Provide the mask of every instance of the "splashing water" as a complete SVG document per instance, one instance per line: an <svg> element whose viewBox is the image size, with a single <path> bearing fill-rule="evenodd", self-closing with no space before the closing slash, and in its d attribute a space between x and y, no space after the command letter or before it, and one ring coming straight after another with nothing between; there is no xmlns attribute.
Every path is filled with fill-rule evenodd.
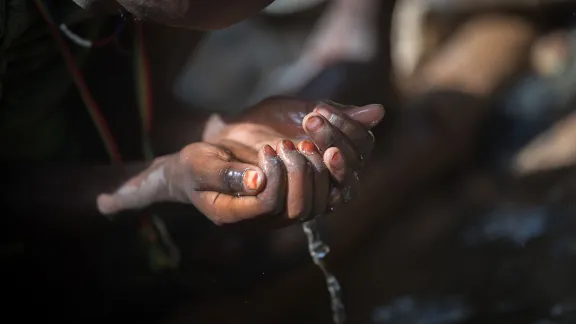
<svg viewBox="0 0 576 324"><path fill-rule="evenodd" d="M312 220L302 224L303 230L307 237L309 253L313 261L322 271L325 277L328 290L331 300L331 306L334 324L343 324L346 320L346 316L344 306L342 301L340 284L334 275L328 271L324 259L330 250L329 246L324 243L320 238L320 237L316 220Z"/></svg>

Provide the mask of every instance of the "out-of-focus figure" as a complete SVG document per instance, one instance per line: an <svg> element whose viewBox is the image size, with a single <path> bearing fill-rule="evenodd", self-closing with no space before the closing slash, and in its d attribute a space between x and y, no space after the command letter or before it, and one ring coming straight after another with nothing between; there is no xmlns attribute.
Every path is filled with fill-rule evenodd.
<svg viewBox="0 0 576 324"><path fill-rule="evenodd" d="M377 21L380 4L379 0L312 0L308 1L296 0L276 0L265 11L265 15L210 35L193 55L174 91L184 100L200 108L209 106L211 110L236 111L246 103L254 103L272 95L285 95L297 93L327 68L342 63L356 63L365 64L374 59L377 53L378 39Z"/></svg>
<svg viewBox="0 0 576 324"><path fill-rule="evenodd" d="M450 87L470 87L471 83L479 87L485 87L490 99L498 101L496 112L506 124L504 132L499 132L492 149L498 152L494 158L501 167L522 174L545 169L570 165L576 162L573 145L561 144L572 142L574 135L569 132L570 126L557 126L553 135L548 133L530 144L531 139L573 110L576 93L576 22L573 2L561 0L533 1L461 1L399 0L395 9L392 22L392 56L394 77L401 92L408 96L431 87L438 87L438 82L449 83ZM488 38L472 47L464 48L468 37L457 40L459 30L464 30L467 22L492 13L498 13L531 21L538 29L538 36L509 61L496 57L486 65L479 64L478 57L518 46L513 40L506 41L506 33L513 39L519 32L513 25L506 26L505 22L489 21L478 30L493 30L494 38ZM471 77L467 84L450 79L456 70ZM439 57L448 51L454 52L443 61ZM529 145L519 153L514 153L525 145ZM569 119L560 125L570 124Z"/></svg>

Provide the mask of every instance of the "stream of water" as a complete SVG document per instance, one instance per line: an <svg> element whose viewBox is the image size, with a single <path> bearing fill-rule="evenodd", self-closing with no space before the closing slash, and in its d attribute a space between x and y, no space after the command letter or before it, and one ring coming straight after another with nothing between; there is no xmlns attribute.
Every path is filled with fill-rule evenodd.
<svg viewBox="0 0 576 324"><path fill-rule="evenodd" d="M342 301L341 291L341 287L336 277L330 272L329 272L325 263L324 259L330 250L329 246L327 245L321 240L316 220L312 220L302 224L303 230L307 237L309 253L313 261L322 271L325 277L326 283L331 300L331 307L334 324L343 324L346 320L346 315L344 305Z"/></svg>

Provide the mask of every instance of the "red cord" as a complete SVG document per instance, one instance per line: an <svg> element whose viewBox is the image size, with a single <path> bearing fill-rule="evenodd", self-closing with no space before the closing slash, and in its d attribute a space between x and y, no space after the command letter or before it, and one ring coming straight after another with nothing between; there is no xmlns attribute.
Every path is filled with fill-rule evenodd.
<svg viewBox="0 0 576 324"><path fill-rule="evenodd" d="M66 65L74 80L82 97L84 100L104 140L113 163L118 164L122 164L122 158L115 140L103 115L98 105L89 90L83 76L75 62L72 54L65 40L61 35L59 30L54 24L40 2L42 0L36 0L35 3L39 11L47 23L50 30L53 36L62 50L62 54L64 58Z"/></svg>

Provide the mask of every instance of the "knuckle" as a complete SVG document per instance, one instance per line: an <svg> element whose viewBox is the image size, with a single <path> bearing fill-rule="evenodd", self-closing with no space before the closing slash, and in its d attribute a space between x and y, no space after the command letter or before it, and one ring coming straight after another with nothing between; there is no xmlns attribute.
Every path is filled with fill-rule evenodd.
<svg viewBox="0 0 576 324"><path fill-rule="evenodd" d="M346 120L345 120L336 113L334 112L333 111L328 120L333 126L343 131L348 127Z"/></svg>

